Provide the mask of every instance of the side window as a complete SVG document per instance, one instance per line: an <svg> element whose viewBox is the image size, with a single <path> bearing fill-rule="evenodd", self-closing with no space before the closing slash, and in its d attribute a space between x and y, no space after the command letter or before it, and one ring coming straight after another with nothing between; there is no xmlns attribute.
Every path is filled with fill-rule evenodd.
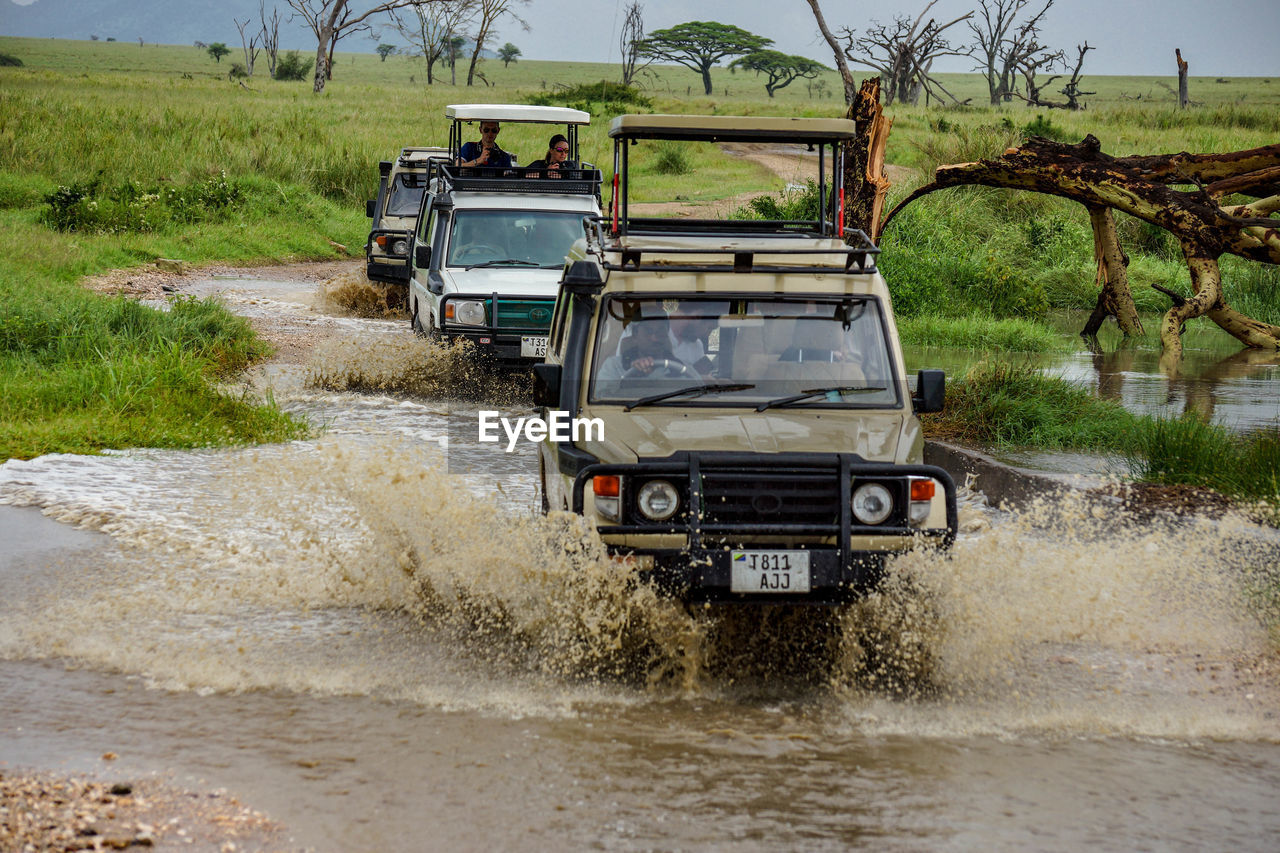
<svg viewBox="0 0 1280 853"><path fill-rule="evenodd" d="M436 215L432 208L432 202L435 197L429 194L424 197L422 211L426 215L420 216L418 224L418 240L423 243L429 245L431 245Z"/></svg>
<svg viewBox="0 0 1280 853"><path fill-rule="evenodd" d="M563 359L562 347L568 322L568 307L570 299L562 291L556 302L550 330L551 338L551 349Z"/></svg>

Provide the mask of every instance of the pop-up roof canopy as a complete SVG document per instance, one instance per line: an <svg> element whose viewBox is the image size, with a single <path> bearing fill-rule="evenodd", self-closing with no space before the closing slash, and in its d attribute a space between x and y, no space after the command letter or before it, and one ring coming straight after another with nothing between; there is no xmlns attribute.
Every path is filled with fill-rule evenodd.
<svg viewBox="0 0 1280 853"><path fill-rule="evenodd" d="M721 142L766 142L827 143L852 139L855 133L855 121L848 119L826 119L779 117L682 115L627 115L617 116L610 125L609 136L615 139L662 139Z"/></svg>
<svg viewBox="0 0 1280 853"><path fill-rule="evenodd" d="M469 121L492 120L503 122L547 123L571 125L587 125L590 121L590 114L584 111L569 108L544 106L501 104L457 104L445 106L445 117L452 121Z"/></svg>

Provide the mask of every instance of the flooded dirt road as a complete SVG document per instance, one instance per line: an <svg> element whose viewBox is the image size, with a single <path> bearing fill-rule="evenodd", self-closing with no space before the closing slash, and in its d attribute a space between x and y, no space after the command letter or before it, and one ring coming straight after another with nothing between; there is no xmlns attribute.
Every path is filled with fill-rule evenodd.
<svg viewBox="0 0 1280 853"><path fill-rule="evenodd" d="M1106 510L1067 498L1017 512L992 510L973 492L962 503L962 535L951 555L914 554L898 560L886 595L848 611L687 611L632 583L569 518L540 518L534 458L442 442L483 407L518 413L527 407L517 383L487 380L394 321L342 318L317 303L314 282L224 278L191 283L190 292L222 292L230 307L310 342L254 378L285 407L325 427L318 439L274 447L190 452L139 450L93 457L51 456L0 464L0 766L138 778L156 775L197 791L225 789L285 825L293 847L319 850L646 849L1274 849L1280 825L1280 674L1259 615L1258 583L1280 563L1276 535L1238 518L1126 522ZM194 849L176 836L165 836L159 849Z"/></svg>

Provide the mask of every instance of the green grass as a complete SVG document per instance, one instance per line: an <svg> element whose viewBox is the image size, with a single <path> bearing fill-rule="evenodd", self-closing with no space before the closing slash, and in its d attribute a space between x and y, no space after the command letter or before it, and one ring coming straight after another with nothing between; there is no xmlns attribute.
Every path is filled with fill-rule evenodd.
<svg viewBox="0 0 1280 853"><path fill-rule="evenodd" d="M1042 375L1033 366L1003 363L980 364L961 379L949 383L945 411L927 418L927 427L931 435L987 447L1006 448L1034 447L1054 450L1088 448L1112 452L1128 450L1135 425L1141 420L1116 403L1101 400L1087 391L1062 379Z"/></svg>

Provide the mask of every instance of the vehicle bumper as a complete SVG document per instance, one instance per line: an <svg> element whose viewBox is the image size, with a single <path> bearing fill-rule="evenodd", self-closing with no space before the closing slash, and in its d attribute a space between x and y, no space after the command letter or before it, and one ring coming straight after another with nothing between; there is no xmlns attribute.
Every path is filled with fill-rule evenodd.
<svg viewBox="0 0 1280 853"><path fill-rule="evenodd" d="M392 284L408 285L410 278L410 269L407 260L385 259L375 257L367 259L366 274L369 280Z"/></svg>
<svg viewBox="0 0 1280 853"><path fill-rule="evenodd" d="M643 520L630 504L634 488L624 485L618 524L597 519L597 530L611 553L632 557L663 588L689 601L835 604L858 597L873 588L881 577L885 558L925 543L946 549L954 540L957 528L956 490L952 477L938 466L870 463L853 454L813 454L697 453L627 464L593 464L582 469L575 478L571 503L575 512L584 513L586 487L596 475L619 475L629 484L661 476L681 489L685 512L662 524ZM826 490L830 510L826 517L804 518L741 514L728 521L716 507L727 500L715 493L715 481L727 471L738 477L744 472L760 471L765 492L771 483L797 477ZM907 523L905 507L880 525L862 525L853 518L849 500L856 481L872 480L890 485L914 477L930 478L941 486L940 507L921 527ZM734 591L731 582L733 553L756 551L807 551L808 589L802 592L763 588L749 592Z"/></svg>

